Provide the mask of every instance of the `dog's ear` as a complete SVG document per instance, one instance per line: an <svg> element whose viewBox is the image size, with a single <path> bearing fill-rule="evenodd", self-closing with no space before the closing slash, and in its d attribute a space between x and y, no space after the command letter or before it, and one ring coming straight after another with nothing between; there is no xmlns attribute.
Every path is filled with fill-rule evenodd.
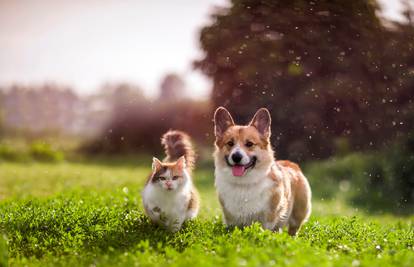
<svg viewBox="0 0 414 267"><path fill-rule="evenodd" d="M229 127L234 125L234 123L233 119L228 110L223 107L218 107L220 108L217 108L214 114L215 134L216 137L221 137L224 133Z"/></svg>
<svg viewBox="0 0 414 267"><path fill-rule="evenodd" d="M269 138L271 133L271 127L270 129L271 123L271 116L269 111L265 108L262 108L258 110L249 124L249 126L253 126L254 127L258 130L260 134L267 138Z"/></svg>

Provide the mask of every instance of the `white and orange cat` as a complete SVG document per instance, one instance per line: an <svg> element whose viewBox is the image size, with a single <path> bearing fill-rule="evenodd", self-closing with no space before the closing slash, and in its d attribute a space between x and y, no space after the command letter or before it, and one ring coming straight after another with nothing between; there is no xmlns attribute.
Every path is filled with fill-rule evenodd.
<svg viewBox="0 0 414 267"><path fill-rule="evenodd" d="M311 210L311 190L307 180L301 171L298 165L289 161L275 161L270 141L271 131L271 117L267 109L263 108L258 110L248 125L236 125L228 111L221 107L216 110L214 117L216 142L214 155L215 167L215 185L223 212L224 220L227 225L244 227L255 222L261 223L264 228L275 231L281 230L284 226L288 226L289 235L295 235L301 226L309 217Z"/></svg>
<svg viewBox="0 0 414 267"><path fill-rule="evenodd" d="M185 221L196 217L199 210L199 197L196 189L192 182L191 174L195 159L195 155L189 136L183 132L179 131L168 131L161 139L163 145L167 156L163 162L154 157L152 165L152 172L147 181L142 194L144 208L146 213L153 222L160 225L173 232L180 230L182 225Z"/></svg>

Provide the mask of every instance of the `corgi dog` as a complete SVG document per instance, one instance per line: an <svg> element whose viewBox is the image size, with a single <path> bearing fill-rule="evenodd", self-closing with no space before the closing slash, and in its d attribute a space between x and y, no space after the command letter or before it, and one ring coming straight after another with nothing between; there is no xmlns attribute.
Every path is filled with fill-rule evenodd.
<svg viewBox="0 0 414 267"><path fill-rule="evenodd" d="M275 161L274 152L271 147L270 139L271 135L271 117L269 111L264 108L258 110L248 125L236 125L230 113L224 107L219 107L214 113L215 137L215 150L214 154L215 172L215 185L223 213L224 223L230 226L244 227L258 221L266 229L279 232L287 225L289 235L294 236L310 215L311 209L311 190L308 182L298 165L289 161Z"/></svg>
<svg viewBox="0 0 414 267"><path fill-rule="evenodd" d="M189 136L183 132L177 131L168 131L161 139L167 157L162 162L154 157L152 165L152 172L147 181L143 190L142 195L143 204L145 212L152 222L160 225L173 232L180 230L182 225L185 221L196 217L199 210L199 196L197 191L192 182L191 173L194 165L195 155Z"/></svg>

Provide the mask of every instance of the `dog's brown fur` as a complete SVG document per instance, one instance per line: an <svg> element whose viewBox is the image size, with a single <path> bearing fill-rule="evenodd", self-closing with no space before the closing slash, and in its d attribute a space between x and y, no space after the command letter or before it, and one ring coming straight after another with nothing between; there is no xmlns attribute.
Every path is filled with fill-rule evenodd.
<svg viewBox="0 0 414 267"><path fill-rule="evenodd" d="M270 144L270 113L265 109L260 109L256 114L250 124L245 126L234 124L230 114L225 108L218 108L215 114L216 140L215 145L216 149L214 154L216 167L216 186L218 190L220 203L222 207L225 220L227 224L244 226L247 223L239 218L250 218L251 215L244 213L237 209L231 209L232 204L226 202L225 198L230 199L233 192L233 187L244 186L232 177L227 178L218 171L228 168L226 161L223 159L230 154L233 146L228 146L229 142L239 146L249 157L256 156L258 159L254 168L257 173L262 174L262 172L264 177L250 176L254 174L248 174L239 179L257 179L261 183L266 183L266 188L263 193L263 198L269 199L263 203L263 207L258 207L258 213L263 213L256 216L250 223L256 220L261 222L264 227L277 231L287 224L289 235L295 235L301 226L308 219L311 208L311 191L307 180L298 165L292 162L284 160L278 161L274 161L274 153ZM249 186L256 186L253 184L248 184L250 181L245 181L247 186L243 189L234 189L234 192L240 192L240 190L247 190L242 192L249 194ZM248 146L247 142L253 143L253 146ZM223 192L224 189L231 192ZM217 179L222 179L219 183ZM257 205L261 205L260 200ZM231 179L234 183L230 182Z"/></svg>

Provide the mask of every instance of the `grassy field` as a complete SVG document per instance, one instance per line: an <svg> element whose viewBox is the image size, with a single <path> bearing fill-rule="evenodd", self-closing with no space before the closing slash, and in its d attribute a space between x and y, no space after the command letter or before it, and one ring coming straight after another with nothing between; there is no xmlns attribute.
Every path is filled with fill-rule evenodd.
<svg viewBox="0 0 414 267"><path fill-rule="evenodd" d="M344 203L339 195L331 200L313 198L314 211L310 220L296 238L263 230L258 224L244 229L227 229L221 222L221 214L213 184L213 174L211 169L198 170L194 178L203 199L199 219L189 223L178 233L170 234L152 225L142 213L140 191L149 172L149 165L143 167L130 161L126 162L109 162L69 163L0 163L0 265L23 266L128 266L166 265L179 266L357 266L412 266L414 259L414 217L395 217L391 215L371 216Z"/></svg>

